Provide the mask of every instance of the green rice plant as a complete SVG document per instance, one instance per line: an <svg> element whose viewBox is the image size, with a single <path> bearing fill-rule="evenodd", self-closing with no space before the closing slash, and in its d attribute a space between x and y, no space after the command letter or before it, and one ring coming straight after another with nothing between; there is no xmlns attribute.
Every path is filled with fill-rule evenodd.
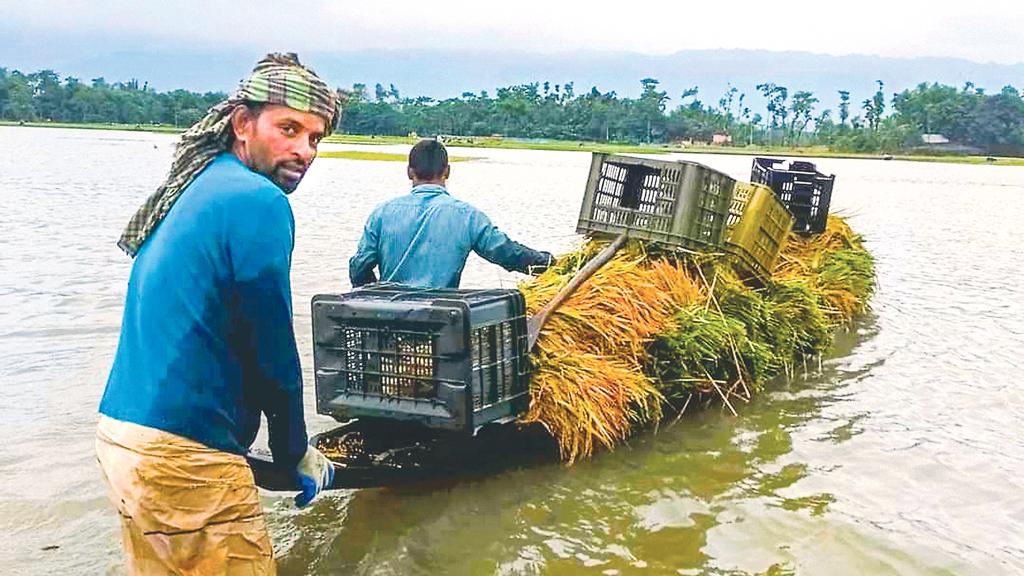
<svg viewBox="0 0 1024 576"><path fill-rule="evenodd" d="M843 320L847 321L864 312L869 298L874 292L876 286L874 260L870 253L858 246L827 253L822 260L817 273L817 288L830 307L840 310Z"/></svg>
<svg viewBox="0 0 1024 576"><path fill-rule="evenodd" d="M785 280L771 284L766 291L765 306L767 342L788 373L795 362L804 356L822 352L830 346L832 337L829 322L818 303L818 298L806 282L795 280Z"/></svg>
<svg viewBox="0 0 1024 576"><path fill-rule="evenodd" d="M674 328L659 335L647 348L648 358L645 368L654 378L660 390L667 398L682 399L692 393L728 395L727 391L735 393L738 383L743 385L744 398L755 391L764 380L777 373L780 365L771 348L765 342L749 337L747 325L737 317L732 317L704 304L696 304L680 310L674 318Z"/></svg>

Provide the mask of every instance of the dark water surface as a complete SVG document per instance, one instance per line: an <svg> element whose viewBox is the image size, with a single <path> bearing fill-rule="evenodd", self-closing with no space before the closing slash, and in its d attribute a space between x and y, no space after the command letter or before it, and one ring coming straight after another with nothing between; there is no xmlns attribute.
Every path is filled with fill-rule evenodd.
<svg viewBox="0 0 1024 576"><path fill-rule="evenodd" d="M818 168L838 175L833 206L847 214L877 258L880 287L872 313L853 330L840 335L834 352L793 380L775 382L736 418L714 411L698 414L573 468L549 465L414 489L335 492L305 511L294 510L287 495L266 494L265 503L282 574L1012 574L1024 572L1024 284L1024 168L822 159ZM121 564L116 516L106 499L92 452L95 411L115 349L130 261L113 244L126 220L166 173L174 137L154 134L0 127L0 420L0 574L117 574ZM298 230L293 272L296 325L308 383L311 379L309 300L313 294L348 289L346 266L366 216L375 204L408 189L402 164L320 159L292 198ZM585 153L460 149L479 160L454 165L451 191L484 209L509 234L539 248L561 252L577 241L573 231L590 157ZM463 278L466 286L514 286L517 277L473 257ZM749 157L699 155L690 157L742 179L749 175ZM333 421L314 415L312 386L306 386L310 431L327 430Z"/></svg>

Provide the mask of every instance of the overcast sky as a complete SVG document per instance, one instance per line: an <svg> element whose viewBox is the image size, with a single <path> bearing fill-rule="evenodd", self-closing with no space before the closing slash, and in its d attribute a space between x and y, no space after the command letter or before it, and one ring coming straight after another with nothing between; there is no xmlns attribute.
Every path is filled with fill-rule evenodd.
<svg viewBox="0 0 1024 576"><path fill-rule="evenodd" d="M374 48L424 48L521 49L536 52L561 52L584 49L666 54L681 50L728 48L806 51L829 54L864 54L901 57L942 56L1008 64L1024 62L1024 1L934 2L793 0L776 2L702 2L633 0L613 3L554 0L519 0L499 2L457 0L349 2L321 0L172 0L144 2L137 0L0 0L0 42L21 50L81 49L81 42L95 42L107 49L131 49L188 47L304 51L338 51Z"/></svg>

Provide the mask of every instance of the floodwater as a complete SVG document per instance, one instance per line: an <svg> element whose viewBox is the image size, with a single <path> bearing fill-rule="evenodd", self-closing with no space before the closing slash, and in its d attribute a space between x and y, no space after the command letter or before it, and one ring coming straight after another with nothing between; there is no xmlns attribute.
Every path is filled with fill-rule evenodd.
<svg viewBox="0 0 1024 576"><path fill-rule="evenodd" d="M264 500L281 574L1011 574L1024 572L1024 308L1024 168L822 159L818 168L838 175L832 207L847 214L877 259L880 288L869 316L838 338L834 351L791 381L777 381L735 417L716 410L695 414L570 469L556 464L507 471L490 477L398 490L373 489L330 493L307 510L294 510L289 495L267 493ZM174 136L138 133L0 127L0 479L0 574L117 574L122 570L116 516L106 499L92 452L96 408L116 345L130 261L113 243L136 206L157 186L168 168ZM311 381L309 300L316 293L348 290L346 265L371 206L408 189L399 163L319 159L292 198L297 228L293 282L297 330L307 383ZM563 251L575 243L574 226L590 159L586 153L472 149L453 152L479 159L453 165L451 191L485 210L510 235L540 249ZM464 276L464 286L513 286L517 278L473 256ZM700 155L689 157L743 179L749 174L749 157ZM306 401L310 432L326 430L333 422L314 413L312 387L307 384Z"/></svg>

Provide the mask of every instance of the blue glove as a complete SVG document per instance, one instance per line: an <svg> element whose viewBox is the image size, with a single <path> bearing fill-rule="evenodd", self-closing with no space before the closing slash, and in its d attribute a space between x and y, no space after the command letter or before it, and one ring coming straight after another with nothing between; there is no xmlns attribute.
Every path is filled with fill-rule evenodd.
<svg viewBox="0 0 1024 576"><path fill-rule="evenodd" d="M332 462L313 446L309 446L305 454L296 467L295 474L302 491L294 499L296 506L300 508L307 506L323 489L331 484L334 474L334 467Z"/></svg>

